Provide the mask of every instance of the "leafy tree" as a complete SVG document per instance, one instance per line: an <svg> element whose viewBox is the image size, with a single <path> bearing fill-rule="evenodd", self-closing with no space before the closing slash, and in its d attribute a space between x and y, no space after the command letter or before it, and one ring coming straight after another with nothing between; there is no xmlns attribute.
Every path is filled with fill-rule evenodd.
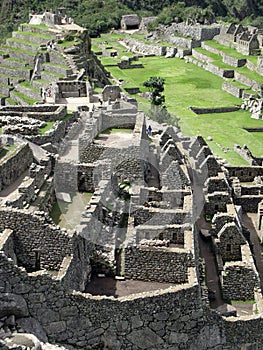
<svg viewBox="0 0 263 350"><path fill-rule="evenodd" d="M151 93L151 101L152 105L162 105L165 101L165 96L161 94L164 90L164 85L165 81L163 78L159 77L150 77L149 80L145 81L143 84L144 86L148 88Z"/></svg>

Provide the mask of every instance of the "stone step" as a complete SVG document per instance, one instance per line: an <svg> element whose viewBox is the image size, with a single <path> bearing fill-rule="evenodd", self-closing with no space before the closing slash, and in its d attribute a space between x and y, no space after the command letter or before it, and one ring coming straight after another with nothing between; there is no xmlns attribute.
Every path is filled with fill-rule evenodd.
<svg viewBox="0 0 263 350"><path fill-rule="evenodd" d="M18 69L21 68L27 67L33 69L33 66L29 67L29 63L23 60L16 59L10 57L3 59L4 58L0 58L0 64L1 64Z"/></svg>
<svg viewBox="0 0 263 350"><path fill-rule="evenodd" d="M51 63L46 63L42 66L44 66L44 70L49 72L61 75L65 77L71 74L72 74L72 70L67 66L64 66Z"/></svg>
<svg viewBox="0 0 263 350"><path fill-rule="evenodd" d="M19 25L19 31L22 32L27 32L39 34L44 35L48 35L52 37L52 39L56 39L56 37L59 33L58 31L54 31L50 30L50 28L44 25L33 25L26 23L22 23L24 24Z"/></svg>
<svg viewBox="0 0 263 350"><path fill-rule="evenodd" d="M39 45L35 43L30 43L29 41L25 41L15 38L8 38L6 41L7 45L13 48L15 48L20 49L25 51L29 51L35 54L36 54L39 48Z"/></svg>
<svg viewBox="0 0 263 350"><path fill-rule="evenodd" d="M41 93L40 89L36 88L32 86L22 86L23 82L21 83L16 85L15 87L16 91L20 92L26 96L27 96L36 100L42 100Z"/></svg>
<svg viewBox="0 0 263 350"><path fill-rule="evenodd" d="M41 79L51 82L57 82L59 80L64 78L66 76L58 74L57 74L47 71L41 71Z"/></svg>
<svg viewBox="0 0 263 350"><path fill-rule="evenodd" d="M0 46L0 50L5 50L6 54L7 54L11 57L10 58L22 60L33 66L34 65L34 61L35 55L33 52L20 49L8 46L9 45L5 45L1 47Z"/></svg>
<svg viewBox="0 0 263 350"><path fill-rule="evenodd" d="M18 103L17 104L25 106L28 105L33 105L34 102L38 102L37 101L32 99L20 92L15 90L11 91L10 90L10 95L11 99Z"/></svg>
<svg viewBox="0 0 263 350"><path fill-rule="evenodd" d="M9 97L5 99L5 104L6 106L10 106L17 105L17 104L18 103L11 98Z"/></svg>
<svg viewBox="0 0 263 350"><path fill-rule="evenodd" d="M8 98L10 95L10 90L12 90L15 88L11 86L6 84L1 84L0 82L0 94L3 95L7 96Z"/></svg>
<svg viewBox="0 0 263 350"><path fill-rule="evenodd" d="M30 80L31 75L32 73L32 69L29 69L25 67L24 69L16 69L13 67L8 66L1 64L0 65L0 74L5 74L16 77L20 77L26 80Z"/></svg>

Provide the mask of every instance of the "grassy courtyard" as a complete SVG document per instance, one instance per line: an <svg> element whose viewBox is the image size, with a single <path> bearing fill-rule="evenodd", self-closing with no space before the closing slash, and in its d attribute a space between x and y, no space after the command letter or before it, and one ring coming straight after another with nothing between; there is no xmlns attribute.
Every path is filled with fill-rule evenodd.
<svg viewBox="0 0 263 350"><path fill-rule="evenodd" d="M147 88L143 87L143 82L153 76L159 76L165 79L165 91L166 105L170 113L180 118L179 124L183 133L190 136L201 134L205 139L210 135L213 140L208 142L212 150L218 155L227 160L234 165L241 165L247 163L232 149L236 143L242 146L246 144L255 156L263 156L263 133L249 133L242 128L248 127L263 128L263 121L251 119L249 112L243 111L228 113L197 115L188 109L190 106L201 107L223 107L240 105L242 101L222 90L223 79L191 63L185 63L184 60L177 58L168 59L164 57L144 57L139 59L144 68L136 69L119 69L117 65L107 67L114 78L123 80L122 84L122 88L129 87L140 87L141 92L145 92ZM149 108L150 104L147 100L139 96L135 96L140 104L140 108L145 111ZM120 60L120 56L114 61ZM100 38L101 42L106 39Z"/></svg>

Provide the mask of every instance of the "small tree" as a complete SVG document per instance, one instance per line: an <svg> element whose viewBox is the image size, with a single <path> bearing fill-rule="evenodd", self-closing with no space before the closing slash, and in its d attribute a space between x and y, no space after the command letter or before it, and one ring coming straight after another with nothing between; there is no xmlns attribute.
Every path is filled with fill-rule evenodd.
<svg viewBox="0 0 263 350"><path fill-rule="evenodd" d="M161 106L152 105L150 109L147 113L148 117L155 121L156 121L161 124L164 123L171 124L177 127L179 127L179 121L180 119L174 115L170 114L167 109L165 105Z"/></svg>
<svg viewBox="0 0 263 350"><path fill-rule="evenodd" d="M164 85L165 81L163 78L159 77L150 77L149 80L145 81L143 84L144 86L148 88L152 95L151 97L151 101L152 105L160 106L161 105L165 102L165 96L161 94L164 90Z"/></svg>

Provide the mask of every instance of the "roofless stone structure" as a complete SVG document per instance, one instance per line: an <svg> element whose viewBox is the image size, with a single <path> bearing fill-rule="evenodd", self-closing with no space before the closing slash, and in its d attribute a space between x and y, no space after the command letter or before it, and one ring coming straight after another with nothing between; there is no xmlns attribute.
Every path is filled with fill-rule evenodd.
<svg viewBox="0 0 263 350"><path fill-rule="evenodd" d="M149 119L138 108L137 102L110 84L105 71L90 51L88 39L84 31L79 37L79 41L69 49L58 51L68 64L60 80L55 74L50 96L45 96L46 101L30 106L6 104L0 107L1 139L0 185L0 348L29 349L160 349L236 350L261 349L263 341L262 260L259 242L262 238L263 169L261 159L254 159L252 166L239 167L223 164L212 152L203 137L185 137L175 126L159 124ZM48 67L58 50L44 48L44 60L37 65L35 82L41 87ZM101 95L93 94L89 80L98 81L104 88ZM52 23L51 32L57 26L54 14Z"/></svg>

